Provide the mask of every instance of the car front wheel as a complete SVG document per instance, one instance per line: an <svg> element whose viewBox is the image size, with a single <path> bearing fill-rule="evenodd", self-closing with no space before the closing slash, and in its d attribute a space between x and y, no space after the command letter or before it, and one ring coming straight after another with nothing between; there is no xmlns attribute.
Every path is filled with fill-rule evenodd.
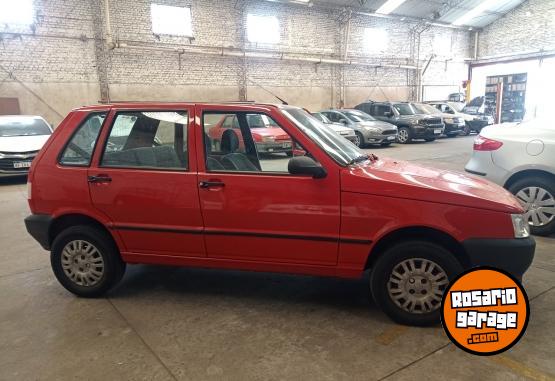
<svg viewBox="0 0 555 381"><path fill-rule="evenodd" d="M361 133L359 132L355 132L355 134L356 136L354 141L353 142L357 147L362 148L364 147L364 139Z"/></svg>
<svg viewBox="0 0 555 381"><path fill-rule="evenodd" d="M393 320L402 324L420 326L430 325L439 322L442 297L450 281L463 270L461 265L450 252L441 246L425 241L405 241L391 247L384 252L373 266L370 279L372 294L377 305Z"/></svg>
<svg viewBox="0 0 555 381"><path fill-rule="evenodd" d="M398 129L397 141L401 144L405 144L410 142L412 138L411 137L410 129L406 127L402 127Z"/></svg>
<svg viewBox="0 0 555 381"><path fill-rule="evenodd" d="M126 265L121 259L117 248L111 237L105 232L92 226L74 226L64 230L54 240L51 251L51 265L54 273L59 282L69 291L79 296L86 297L96 297L102 295L118 283L124 274Z"/></svg>
<svg viewBox="0 0 555 381"><path fill-rule="evenodd" d="M536 176L524 178L517 181L509 187L509 191L515 195L525 210L525 214L531 229L532 234L539 235L547 235L555 233L555 183L547 178Z"/></svg>

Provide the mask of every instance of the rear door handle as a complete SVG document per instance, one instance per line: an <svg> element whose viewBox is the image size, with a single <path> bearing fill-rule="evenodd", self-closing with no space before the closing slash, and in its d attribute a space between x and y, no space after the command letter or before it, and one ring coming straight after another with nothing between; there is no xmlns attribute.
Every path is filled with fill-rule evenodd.
<svg viewBox="0 0 555 381"><path fill-rule="evenodd" d="M99 175L95 176L88 176L88 182L91 183L102 183L111 182L112 180L112 178L110 176L106 175Z"/></svg>
<svg viewBox="0 0 555 381"><path fill-rule="evenodd" d="M202 181L199 183L199 187L204 189L214 187L224 187L225 185L226 184L221 181Z"/></svg>

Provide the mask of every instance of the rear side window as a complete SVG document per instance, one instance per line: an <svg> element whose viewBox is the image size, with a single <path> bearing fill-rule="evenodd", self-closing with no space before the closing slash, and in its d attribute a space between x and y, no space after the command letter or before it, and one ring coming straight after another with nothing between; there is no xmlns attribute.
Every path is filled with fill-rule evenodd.
<svg viewBox="0 0 555 381"><path fill-rule="evenodd" d="M391 111L390 107L386 105L374 105L372 115L377 116L385 116L385 114Z"/></svg>
<svg viewBox="0 0 555 381"><path fill-rule="evenodd" d="M136 111L132 112L122 112L117 114L105 146L100 166L111 167L168 169L182 170L187 169L187 113L183 111Z"/></svg>
<svg viewBox="0 0 555 381"><path fill-rule="evenodd" d="M63 165L76 166L89 166L96 143L103 123L106 117L106 113L95 113L89 115L81 125L77 129L66 146L60 158L59 163Z"/></svg>

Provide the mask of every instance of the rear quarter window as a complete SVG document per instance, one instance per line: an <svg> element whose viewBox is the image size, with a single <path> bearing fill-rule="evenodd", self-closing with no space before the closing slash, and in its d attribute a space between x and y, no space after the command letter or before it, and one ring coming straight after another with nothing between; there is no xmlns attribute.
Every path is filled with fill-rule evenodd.
<svg viewBox="0 0 555 381"><path fill-rule="evenodd" d="M87 117L77 128L65 146L60 156L59 161L60 164L68 166L89 166L98 138L102 125L106 117L107 113L94 113L87 116Z"/></svg>

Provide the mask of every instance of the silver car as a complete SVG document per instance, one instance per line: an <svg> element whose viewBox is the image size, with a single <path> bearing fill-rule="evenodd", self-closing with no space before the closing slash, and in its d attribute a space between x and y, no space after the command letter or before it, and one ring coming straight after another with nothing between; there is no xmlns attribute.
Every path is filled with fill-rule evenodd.
<svg viewBox="0 0 555 381"><path fill-rule="evenodd" d="M377 120L371 116L361 111L354 109L332 109L319 111L333 122L342 124L355 130L356 137L355 144L359 147L363 147L367 144L378 144L382 146L388 146L396 140L397 136L397 127L393 124Z"/></svg>
<svg viewBox="0 0 555 381"><path fill-rule="evenodd" d="M540 235L546 235L555 233L555 125L549 120L536 119L528 122L499 124L484 128L474 142L474 153L465 167L466 172L485 177L498 184L503 186L514 194L525 209L532 233Z"/></svg>
<svg viewBox="0 0 555 381"><path fill-rule="evenodd" d="M324 115L321 113L316 112L311 114L320 121L333 129L337 133L346 139L354 143L356 142L357 138L354 130L339 123L335 123L330 120Z"/></svg>

